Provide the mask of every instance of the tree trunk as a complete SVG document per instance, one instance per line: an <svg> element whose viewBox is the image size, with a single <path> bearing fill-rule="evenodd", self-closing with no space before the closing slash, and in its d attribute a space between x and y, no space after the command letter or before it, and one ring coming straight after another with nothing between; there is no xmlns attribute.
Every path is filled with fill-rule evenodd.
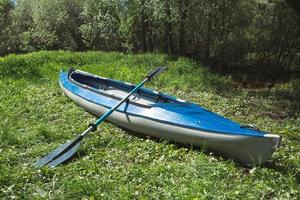
<svg viewBox="0 0 300 200"><path fill-rule="evenodd" d="M149 51L153 51L153 32L151 26L152 26L151 22L149 26L149 22L148 24L148 38L147 36L148 40L148 47Z"/></svg>
<svg viewBox="0 0 300 200"><path fill-rule="evenodd" d="M147 50L147 44L146 39L147 41L146 35L147 25L145 13L145 0L141 1L142 6L141 4L141 7L142 11L141 9L141 15L142 31L142 48L143 52L146 52Z"/></svg>
<svg viewBox="0 0 300 200"><path fill-rule="evenodd" d="M187 11L189 4L189 0L180 0L180 11L181 17L180 22L179 39L179 50L182 55L185 55L187 53L186 50L186 41L185 39L186 35L185 24L187 16Z"/></svg>
<svg viewBox="0 0 300 200"><path fill-rule="evenodd" d="M213 3L214 2L210 1L208 6L207 21L207 28L206 37L205 48L204 59L206 63L209 63L210 62L211 48L211 37L212 21L212 13Z"/></svg>
<svg viewBox="0 0 300 200"><path fill-rule="evenodd" d="M222 0L222 13L221 28L221 35L220 33L221 39L221 47L220 54L221 52L220 58L221 62L224 62L225 46L224 36L225 34L225 19L226 15L225 14L226 4L225 0Z"/></svg>
<svg viewBox="0 0 300 200"><path fill-rule="evenodd" d="M174 51L173 41L172 28L171 17L170 4L170 0L166 0L165 7L167 17L165 18L167 18L165 24L165 32L167 40L167 52L172 54Z"/></svg>

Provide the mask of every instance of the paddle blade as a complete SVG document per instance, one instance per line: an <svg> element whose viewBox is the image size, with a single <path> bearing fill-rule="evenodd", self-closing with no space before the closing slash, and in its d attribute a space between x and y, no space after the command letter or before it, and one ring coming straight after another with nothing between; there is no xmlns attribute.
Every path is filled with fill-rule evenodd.
<svg viewBox="0 0 300 200"><path fill-rule="evenodd" d="M54 160L53 160L46 165L52 168L56 166L65 162L70 159L70 158L74 156L75 152L76 153L80 146L80 142L79 142L66 152Z"/></svg>
<svg viewBox="0 0 300 200"><path fill-rule="evenodd" d="M55 149L47 155L42 158L35 163L34 166L37 168L41 167L48 164L55 160L59 159L59 157L63 157L60 160L66 161L65 157L69 158L72 157L68 155L72 154L73 156L74 154L78 149L80 145L80 141L81 141L83 137L81 136L80 136L75 139L75 140L67 142ZM59 162L58 164L62 163L63 162Z"/></svg>
<svg viewBox="0 0 300 200"><path fill-rule="evenodd" d="M150 81L153 77L158 75L165 71L167 68L165 67L159 67L149 73L147 76L147 77Z"/></svg>

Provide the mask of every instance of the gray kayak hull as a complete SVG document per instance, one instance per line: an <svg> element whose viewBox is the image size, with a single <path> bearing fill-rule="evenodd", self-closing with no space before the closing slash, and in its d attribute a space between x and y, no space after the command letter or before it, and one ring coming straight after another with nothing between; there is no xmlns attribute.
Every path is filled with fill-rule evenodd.
<svg viewBox="0 0 300 200"><path fill-rule="evenodd" d="M202 131L164 123L128 114L123 112L114 111L107 120L120 126L138 133L168 140L194 146L206 147L211 150L233 159L240 163L249 166L260 164L265 162L271 157L275 150L279 147L281 139L280 136L272 134L265 134L264 137L257 137L241 135L215 133ZM89 112L97 116L99 116L106 112L108 108L89 101L71 92L60 84L62 91L72 100L78 105Z"/></svg>

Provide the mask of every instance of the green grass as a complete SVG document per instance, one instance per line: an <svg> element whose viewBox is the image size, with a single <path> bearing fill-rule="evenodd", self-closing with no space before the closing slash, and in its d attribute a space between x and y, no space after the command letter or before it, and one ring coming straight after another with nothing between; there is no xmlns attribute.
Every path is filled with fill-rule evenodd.
<svg viewBox="0 0 300 200"><path fill-rule="evenodd" d="M299 79L283 84L276 84L274 88L255 90L236 88L231 83L230 78L213 74L192 60L184 58L174 58L161 54L129 54L96 52L76 53L60 51L56 52L40 52L23 55L10 55L0 59L0 198L9 199L300 199L300 104L295 99L295 85L299 85ZM251 169L245 168L228 159L223 158L208 151L183 147L164 141L158 141L145 137L139 137L112 124L105 122L98 131L88 137L83 144L79 156L67 164L53 169L46 168L36 169L31 166L38 158L85 129L89 122L93 122L96 118L84 111L63 95L58 85L58 73L60 69L68 69L70 66L104 76L129 82L138 83L149 70L157 66L168 66L169 70L146 86L200 104L206 108L244 124L255 124L267 131L279 134L283 137L282 145L267 164Z"/></svg>

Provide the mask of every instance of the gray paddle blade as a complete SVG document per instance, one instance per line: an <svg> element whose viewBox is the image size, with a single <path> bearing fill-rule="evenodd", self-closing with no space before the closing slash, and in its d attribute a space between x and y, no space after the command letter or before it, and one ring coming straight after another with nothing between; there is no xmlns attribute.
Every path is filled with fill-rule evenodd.
<svg viewBox="0 0 300 200"><path fill-rule="evenodd" d="M68 141L62 145L55 149L47 155L42 158L35 163L34 166L37 168L41 167L45 165L46 165L56 159L57 159L65 154L68 154L68 151L71 151L72 154L73 150L77 150L79 148L80 144L80 140L81 141L83 137L81 135L74 140L72 141ZM74 154L73 152L72 156ZM73 148L76 147L78 148ZM78 143L79 145L77 145Z"/></svg>
<svg viewBox="0 0 300 200"><path fill-rule="evenodd" d="M52 168L57 166L58 165L63 163L69 159L76 153L80 146L80 142L78 143L66 152L55 159L47 164L47 166L51 167Z"/></svg>
<svg viewBox="0 0 300 200"><path fill-rule="evenodd" d="M159 67L149 73L147 76L147 77L149 80L153 78L153 77L158 75L163 72L168 68L165 67Z"/></svg>

